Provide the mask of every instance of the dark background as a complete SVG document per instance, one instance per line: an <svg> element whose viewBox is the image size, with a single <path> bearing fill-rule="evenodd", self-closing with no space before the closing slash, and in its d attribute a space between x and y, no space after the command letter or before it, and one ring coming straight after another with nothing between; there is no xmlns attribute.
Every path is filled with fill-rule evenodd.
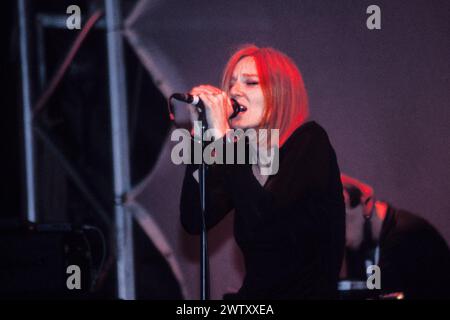
<svg viewBox="0 0 450 320"><path fill-rule="evenodd" d="M110 298L115 298L115 274L112 253L113 236L111 232L113 201L110 122L105 28L103 20L89 34L55 92L43 109L35 115L34 125L42 135L35 133L35 156L38 223L69 223L75 225L94 225L102 230L107 242L106 262L96 296ZM0 227L0 241L8 239L4 228L20 224L26 218L25 205L22 119L17 1L6 1L2 3L1 36L3 44L0 58L2 83L1 105L3 112L1 129L2 145L2 169ZM165 99L153 84L148 74L130 47L124 41L127 75L128 105L131 178L132 184L136 184L152 169L169 127ZM35 103L62 62L80 31L39 24L39 17L43 15L66 19L66 7L75 3L82 9L82 26L95 10L103 7L103 1L28 1L29 9L32 103ZM137 297L149 299L178 298L180 294L178 286L162 256L139 227L135 225L135 249L137 281ZM23 251L3 252L3 257L9 259L30 255L29 251L46 250L45 243L36 235L36 241L25 242L24 238L17 235L16 241L22 242ZM102 249L98 237L89 235L95 265L99 266ZM68 170L69 167L83 184L86 192L94 198L106 215L99 214ZM37 273L33 278L43 277L40 281L54 282L54 275L33 268L28 271ZM134 5L135 1L122 1L124 14ZM162 120L153 123L151 133L146 120L156 116ZM43 35L42 39L38 38L39 27ZM150 110L149 100L156 107ZM39 61L39 49L44 54ZM54 249L53 255L62 254ZM17 286L27 285L25 280ZM36 264L40 263L36 257Z"/></svg>

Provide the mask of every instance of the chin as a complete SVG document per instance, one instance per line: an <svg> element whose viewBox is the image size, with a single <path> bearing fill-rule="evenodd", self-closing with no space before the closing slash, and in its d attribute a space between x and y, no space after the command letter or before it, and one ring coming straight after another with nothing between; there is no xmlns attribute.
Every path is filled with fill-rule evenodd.
<svg viewBox="0 0 450 320"><path fill-rule="evenodd" d="M231 127L234 129L241 129L243 130L253 128L255 128L259 125L257 124L250 123L238 117L231 122Z"/></svg>
<svg viewBox="0 0 450 320"><path fill-rule="evenodd" d="M358 251L361 246L361 242L349 240L347 240L346 243L346 248L350 250L351 251Z"/></svg>
<svg viewBox="0 0 450 320"><path fill-rule="evenodd" d="M242 119L236 119L231 122L231 127L234 129L244 129L247 127L244 124L241 120Z"/></svg>

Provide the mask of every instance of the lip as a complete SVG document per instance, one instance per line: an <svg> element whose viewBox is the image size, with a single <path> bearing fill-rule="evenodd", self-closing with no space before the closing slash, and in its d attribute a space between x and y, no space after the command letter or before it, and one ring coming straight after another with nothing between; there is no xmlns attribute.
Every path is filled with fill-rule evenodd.
<svg viewBox="0 0 450 320"><path fill-rule="evenodd" d="M248 110L248 106L247 105L240 102L241 101L236 100L240 106L246 107Z"/></svg>
<svg viewBox="0 0 450 320"><path fill-rule="evenodd" d="M243 113L241 112L237 114L231 121L237 121L241 120Z"/></svg>
<svg viewBox="0 0 450 320"><path fill-rule="evenodd" d="M237 99L233 97L232 98L241 106L243 106L247 108L248 110L248 106Z"/></svg>

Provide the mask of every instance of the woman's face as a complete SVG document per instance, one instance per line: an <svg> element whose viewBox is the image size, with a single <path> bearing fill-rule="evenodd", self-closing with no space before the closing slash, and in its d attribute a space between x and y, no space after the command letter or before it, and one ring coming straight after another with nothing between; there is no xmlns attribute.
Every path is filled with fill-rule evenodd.
<svg viewBox="0 0 450 320"><path fill-rule="evenodd" d="M229 85L229 92L230 98L234 98L239 104L246 107L248 111L239 113L236 117L231 120L231 127L237 129L255 128L259 125L263 117L265 105L263 93L261 88L256 66L256 64L253 57L245 57L238 62L234 68L230 84Z"/></svg>

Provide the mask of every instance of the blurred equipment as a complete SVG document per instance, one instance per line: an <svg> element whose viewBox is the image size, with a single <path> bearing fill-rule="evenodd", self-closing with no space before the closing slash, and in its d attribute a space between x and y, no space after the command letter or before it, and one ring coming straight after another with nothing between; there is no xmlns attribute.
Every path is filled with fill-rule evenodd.
<svg viewBox="0 0 450 320"><path fill-rule="evenodd" d="M0 248L2 255L0 262L0 298L4 299L27 298L36 298L40 299L53 298L60 298L65 299L85 297L92 290L94 271L91 250L92 246L83 228L76 228L68 224L31 224L6 221L1 221L0 226ZM68 272L68 266L78 266L79 270L81 289L69 289L67 285L68 280L75 272Z"/></svg>
<svg viewBox="0 0 450 320"><path fill-rule="evenodd" d="M370 290L368 289L365 281L359 281L343 280L338 282L338 288L339 296L340 300L376 300L379 298L380 290Z"/></svg>
<svg viewBox="0 0 450 320"><path fill-rule="evenodd" d="M344 292L344 284L354 284L360 281L364 284L371 275L370 266L377 266L379 271L379 286L380 292L376 298L385 300L412 299L450 299L450 250L445 240L432 224L422 217L403 209L397 208L389 203L376 199L374 189L369 185L347 175L341 174L347 214L346 221L346 252L341 275L340 291ZM357 288L347 285L346 294L343 298L363 298L368 299L374 290L367 291L369 296L365 295L364 285Z"/></svg>

